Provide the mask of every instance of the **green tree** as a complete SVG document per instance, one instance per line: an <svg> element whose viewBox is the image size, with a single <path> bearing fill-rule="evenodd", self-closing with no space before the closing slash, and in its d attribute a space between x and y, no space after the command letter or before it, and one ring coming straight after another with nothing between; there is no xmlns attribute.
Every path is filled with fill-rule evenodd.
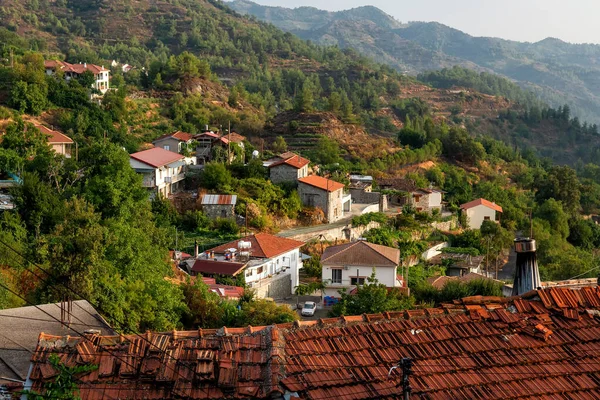
<svg viewBox="0 0 600 400"><path fill-rule="evenodd" d="M272 147L271 145L272 149L275 153L283 153L287 151L287 144L285 140L282 136L277 136L273 142Z"/></svg>
<svg viewBox="0 0 600 400"><path fill-rule="evenodd" d="M201 175L201 181L202 187L212 190L222 190L227 188L231 186L233 182L232 175L223 163L212 162L205 165Z"/></svg>
<svg viewBox="0 0 600 400"><path fill-rule="evenodd" d="M552 198L545 201L542 205L538 207L534 214L535 217L546 221L553 231L557 232L565 240L569 235L569 215L564 211L562 203Z"/></svg>
<svg viewBox="0 0 600 400"><path fill-rule="evenodd" d="M313 87L310 81L306 80L302 86L302 88L296 97L295 102L295 111L300 112L309 112L313 111L314 98L313 91Z"/></svg>

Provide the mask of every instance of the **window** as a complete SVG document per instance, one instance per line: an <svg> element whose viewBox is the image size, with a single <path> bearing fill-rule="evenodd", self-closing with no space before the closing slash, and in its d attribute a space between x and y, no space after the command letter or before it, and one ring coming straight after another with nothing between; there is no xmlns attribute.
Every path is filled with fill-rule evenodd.
<svg viewBox="0 0 600 400"><path fill-rule="evenodd" d="M484 220L487 221L489 221L490 220L490 216L484 216Z"/></svg>
<svg viewBox="0 0 600 400"><path fill-rule="evenodd" d="M257 269L257 274L259 274L263 273L264 269L264 266L262 266Z"/></svg>
<svg viewBox="0 0 600 400"><path fill-rule="evenodd" d="M351 285L364 285L365 281L365 278L363 277L351 277Z"/></svg>
<svg viewBox="0 0 600 400"><path fill-rule="evenodd" d="M332 284L341 284L342 282L342 270L340 269L332 269Z"/></svg>
<svg viewBox="0 0 600 400"><path fill-rule="evenodd" d="M415 202L420 202L421 198L421 196L419 195L414 195L413 198Z"/></svg>
<svg viewBox="0 0 600 400"><path fill-rule="evenodd" d="M168 151L170 151L170 146L168 145L164 145L163 148Z"/></svg>

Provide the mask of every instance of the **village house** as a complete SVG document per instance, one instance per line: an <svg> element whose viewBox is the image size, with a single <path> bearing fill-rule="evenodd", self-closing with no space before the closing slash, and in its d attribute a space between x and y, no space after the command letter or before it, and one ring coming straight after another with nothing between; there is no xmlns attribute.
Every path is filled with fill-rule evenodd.
<svg viewBox="0 0 600 400"><path fill-rule="evenodd" d="M434 308L367 314L255 327L207 329L107 336L95 335L88 340L79 336L59 337L46 333L40 334L38 346L32 359L27 388L45 394L44 384L55 380L48 356L57 353L69 366L93 365L99 368L78 375L79 395L83 400L106 398L129 399L143 395L147 398L176 399L197 399L250 398L263 400L304 399L395 399L399 398L422 399L600 399L600 347L596 332L600 331L600 295L596 288L586 287L578 290L557 288L531 290L522 295L508 298L473 296ZM409 361L411 374L404 374L401 364L406 368Z"/></svg>
<svg viewBox="0 0 600 400"><path fill-rule="evenodd" d="M209 130L208 125L203 133L197 134L193 137L197 144L196 149L196 157L200 166L212 160L212 150L213 144L219 137L219 135Z"/></svg>
<svg viewBox="0 0 600 400"><path fill-rule="evenodd" d="M271 181L276 184L287 183L296 183L300 179L308 176L308 166L310 162L309 160L291 152L287 152L272 160L273 162L268 164L269 172L269 176Z"/></svg>
<svg viewBox="0 0 600 400"><path fill-rule="evenodd" d="M69 302L64 303L48 304L0 310L0 386L21 382L19 389L23 389L23 383L28 378L31 356L38 344L38 339L41 332L51 335L78 337L78 333L90 330L102 335L112 335L116 333L86 299Z"/></svg>
<svg viewBox="0 0 600 400"><path fill-rule="evenodd" d="M176 153L157 147L150 149L135 153L130 155L130 166L137 172L143 176L143 180L142 185L150 190L152 196L157 195L167 196L182 189L185 177L185 173L188 165L195 163L195 158L187 158L180 154Z"/></svg>
<svg viewBox="0 0 600 400"><path fill-rule="evenodd" d="M350 211L352 201L350 195L344 195L344 184L329 179L314 175L298 179L298 193L304 206L309 207L317 207L324 211L326 220L331 223L342 219L345 211Z"/></svg>
<svg viewBox="0 0 600 400"><path fill-rule="evenodd" d="M200 201L202 212L211 219L224 218L235 218L235 206L237 202L237 195L202 194Z"/></svg>
<svg viewBox="0 0 600 400"><path fill-rule="evenodd" d="M434 210L438 210L441 214L442 210L442 196L444 192L440 190L432 188L424 189L426 188L419 188L409 193L408 198L409 199L408 203L414 207L416 211L421 212L425 212L430 213Z"/></svg>
<svg viewBox="0 0 600 400"><path fill-rule="evenodd" d="M464 276L470 273L475 273L479 274L482 273L482 263L485 257L481 255L474 256L470 254L450 253L441 253L426 261L431 265L446 265L446 275L458 277Z"/></svg>
<svg viewBox="0 0 600 400"><path fill-rule="evenodd" d="M240 273L244 274L246 284L256 292L257 297L284 298L290 296L293 290L299 283L299 271L302 267L300 248L306 243L264 233L258 233L222 245L197 254L195 259L185 261L191 275L213 276L218 275L227 275L235 277Z"/></svg>
<svg viewBox="0 0 600 400"><path fill-rule="evenodd" d="M40 130L41 133L47 135L48 141L49 146L58 154L62 155L67 158L71 158L72 154L72 147L74 143L72 139L62 133L48 128L40 124L36 124L35 127Z"/></svg>
<svg viewBox="0 0 600 400"><path fill-rule="evenodd" d="M159 147L169 151L180 153L193 150L189 146L191 145L193 138L191 134L179 131L173 133L164 135L156 139L152 142L155 147Z"/></svg>
<svg viewBox="0 0 600 400"><path fill-rule="evenodd" d="M398 274L398 266L400 262L400 251L395 248L373 244L363 240L359 240L349 243L326 248L321 258L322 270L322 281L327 283L323 295L333 297L340 297L339 290L349 293L358 286L366 283L368 278L374 273L377 280L389 288L400 288L404 286L404 278Z"/></svg>
<svg viewBox="0 0 600 400"><path fill-rule="evenodd" d="M45 70L47 75L55 75L58 71L62 71L64 78L68 81L74 78L78 78L87 71L91 72L94 77L94 81L92 84L92 88L98 90L101 94L105 94L110 88L109 76L110 71L102 66L97 66L99 65L85 63L73 64L58 60L46 60L44 63Z"/></svg>
<svg viewBox="0 0 600 400"><path fill-rule="evenodd" d="M464 204L460 206L461 210L466 215L468 227L470 229L480 229L480 228L484 221L489 220L499 222L500 215L503 211L502 207L494 203L482 198Z"/></svg>

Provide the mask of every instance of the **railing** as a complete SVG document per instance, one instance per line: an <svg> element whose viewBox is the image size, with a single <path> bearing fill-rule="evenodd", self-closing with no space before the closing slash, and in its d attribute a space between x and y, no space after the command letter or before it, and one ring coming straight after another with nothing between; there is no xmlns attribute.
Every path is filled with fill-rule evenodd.
<svg viewBox="0 0 600 400"><path fill-rule="evenodd" d="M142 184L142 186L148 188L152 188L156 186L156 183L155 178L144 178Z"/></svg>
<svg viewBox="0 0 600 400"><path fill-rule="evenodd" d="M185 173L181 173L176 175L165 177L164 180L167 183L175 183L181 181L185 179Z"/></svg>

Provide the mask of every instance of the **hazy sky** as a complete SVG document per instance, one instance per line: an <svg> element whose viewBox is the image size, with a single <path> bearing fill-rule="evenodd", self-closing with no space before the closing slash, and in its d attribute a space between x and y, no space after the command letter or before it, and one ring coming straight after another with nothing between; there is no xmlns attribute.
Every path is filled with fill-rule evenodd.
<svg viewBox="0 0 600 400"><path fill-rule="evenodd" d="M286 7L313 6L321 9L334 10L346 9L366 5L374 5L403 22L412 21L437 21L476 36L490 36L522 41L536 41L549 37L555 37L573 43L600 43L600 0L431 0L262 0L252 0L260 4Z"/></svg>

